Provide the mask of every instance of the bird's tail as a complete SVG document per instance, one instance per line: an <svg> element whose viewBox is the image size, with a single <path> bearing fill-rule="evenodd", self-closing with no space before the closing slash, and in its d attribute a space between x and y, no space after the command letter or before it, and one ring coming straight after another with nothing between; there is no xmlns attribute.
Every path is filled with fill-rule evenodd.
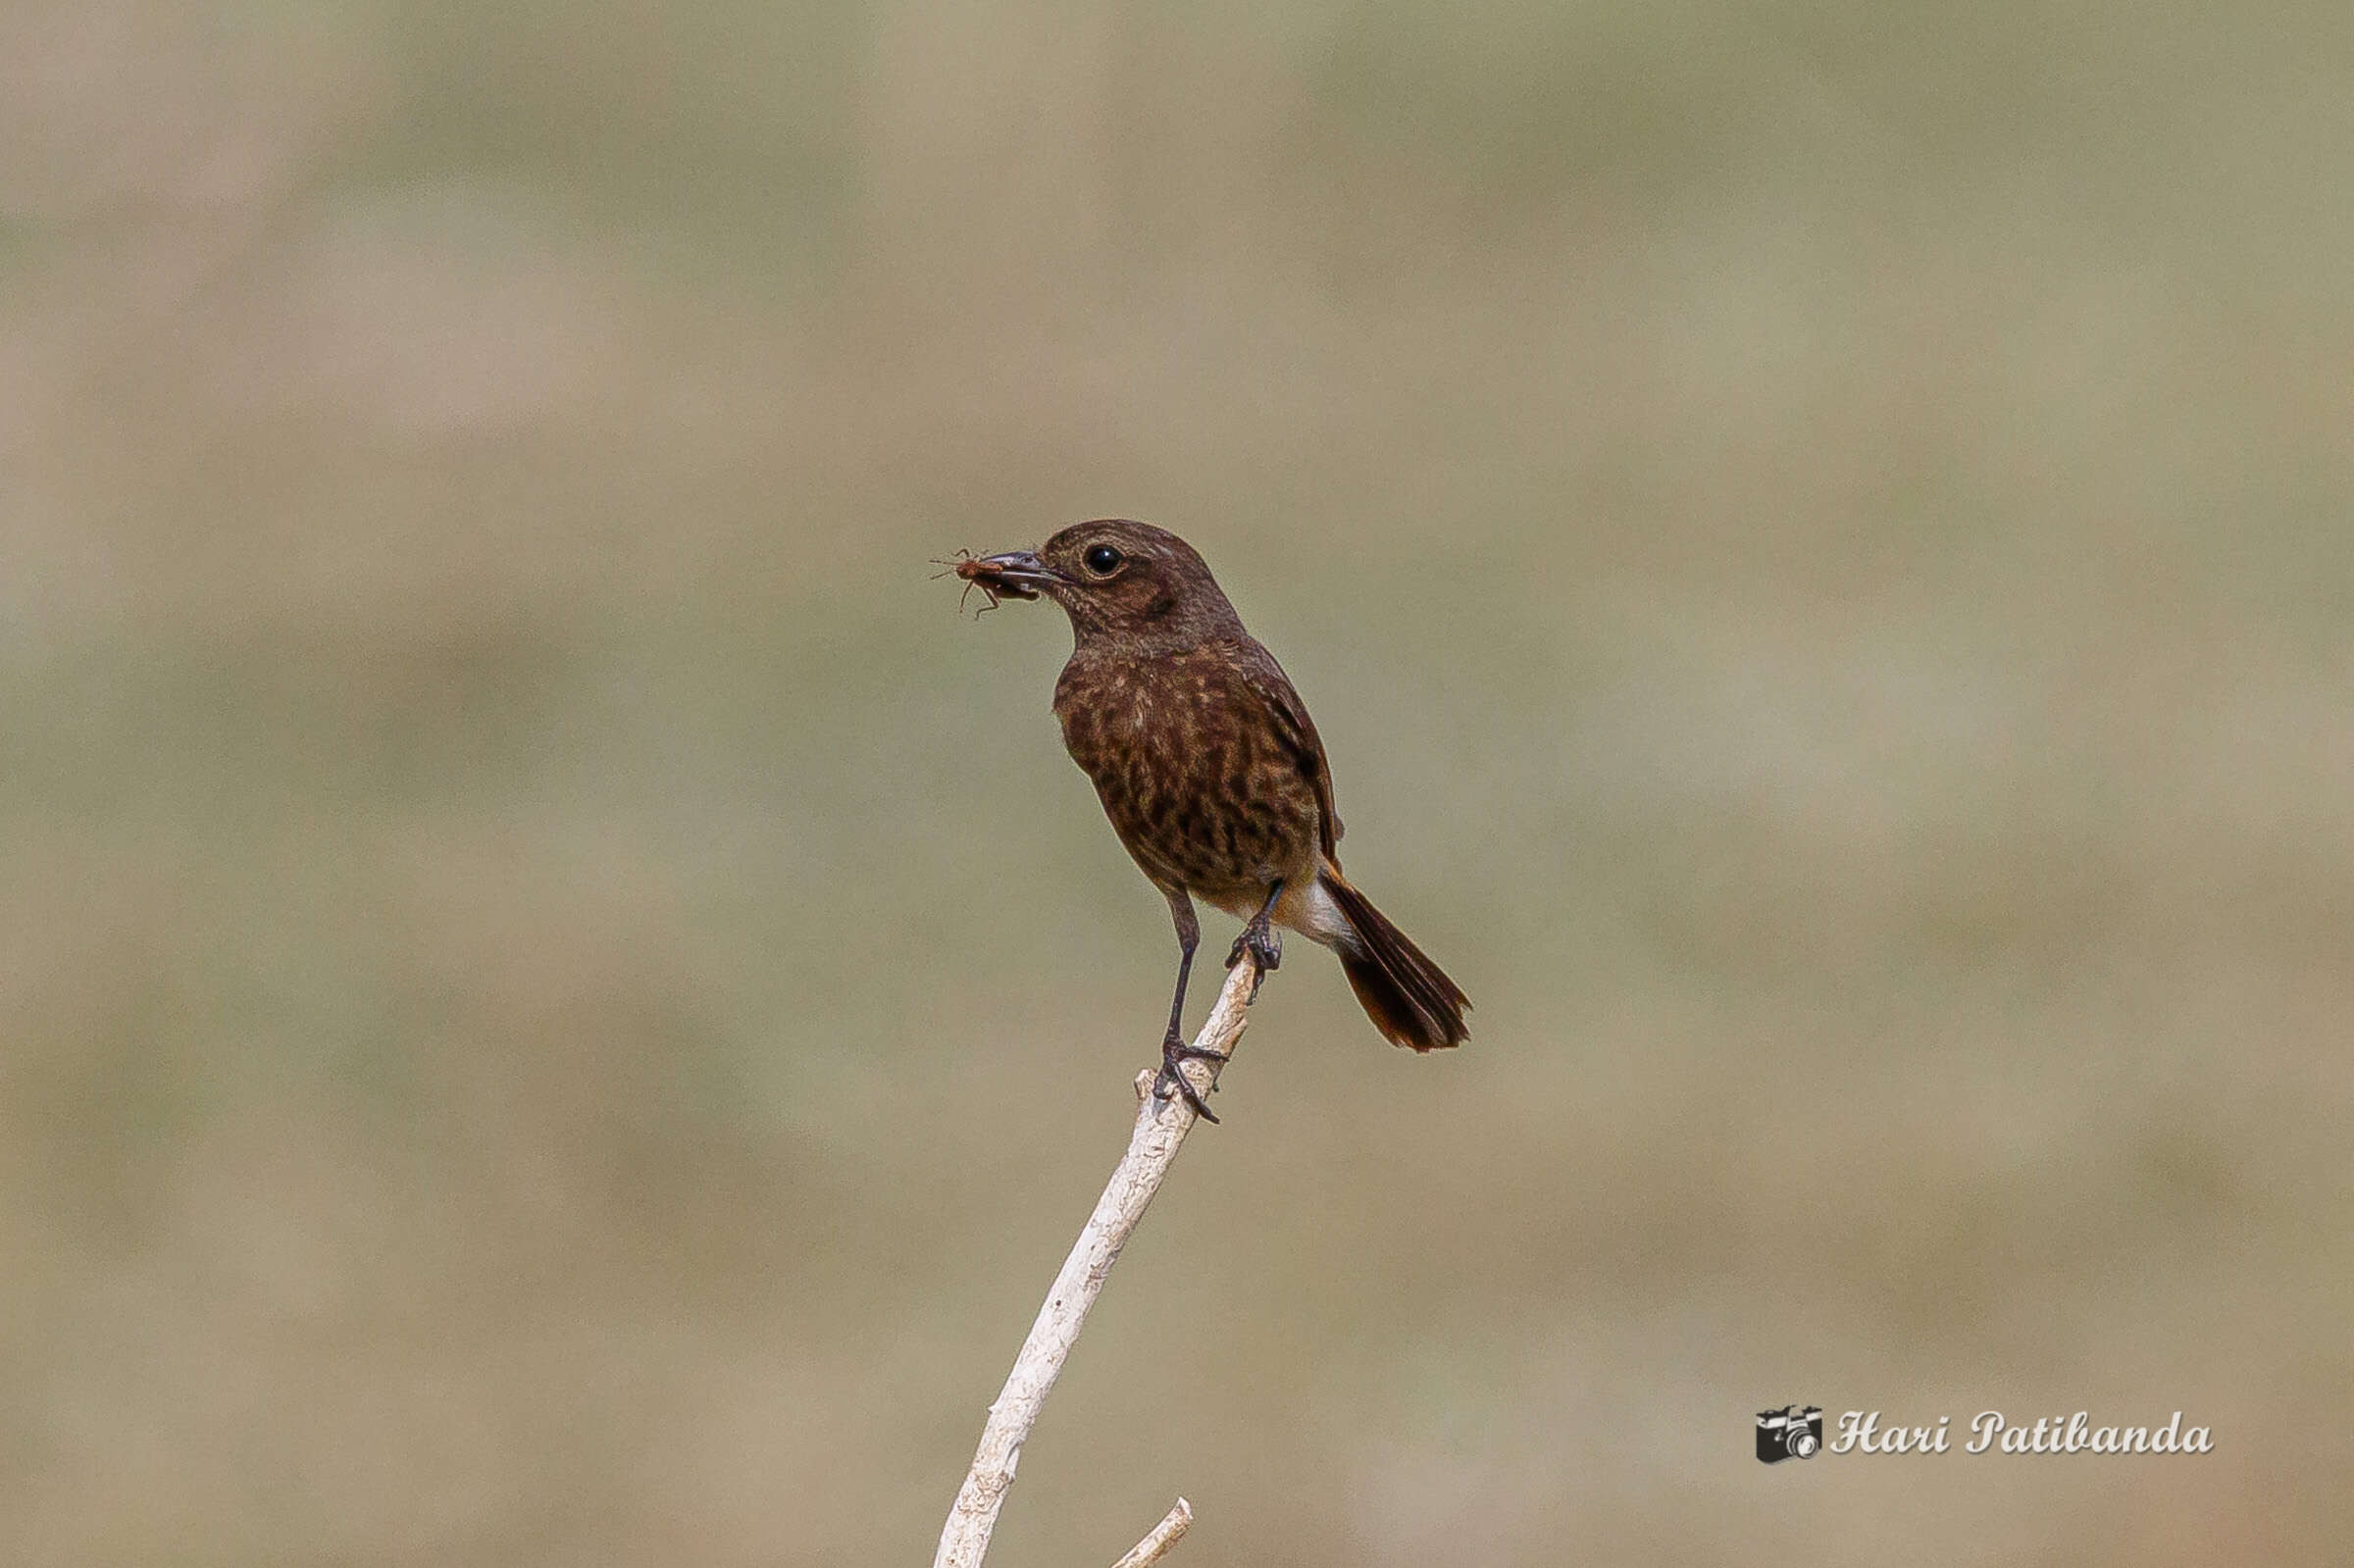
<svg viewBox="0 0 2354 1568"><path fill-rule="evenodd" d="M1458 986L1335 870L1326 864L1317 879L1352 930L1334 943L1354 991L1380 1033L1394 1043L1421 1051L1456 1046L1468 1037L1463 1014L1470 1004Z"/></svg>

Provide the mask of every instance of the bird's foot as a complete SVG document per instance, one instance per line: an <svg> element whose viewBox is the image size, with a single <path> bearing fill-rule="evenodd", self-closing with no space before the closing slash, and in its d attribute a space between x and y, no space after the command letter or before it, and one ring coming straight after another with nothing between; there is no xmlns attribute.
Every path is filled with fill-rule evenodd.
<svg viewBox="0 0 2354 1568"><path fill-rule="evenodd" d="M1281 940L1268 919L1262 914L1248 922L1230 949L1225 966L1230 969L1248 955L1254 961L1256 972L1254 977L1252 1000L1255 1000L1259 981L1266 974L1279 968L1281 959Z"/></svg>
<svg viewBox="0 0 2354 1568"><path fill-rule="evenodd" d="M1209 1108L1203 1096L1182 1069L1182 1064L1192 1059L1222 1063L1230 1059L1230 1054L1194 1046L1173 1034L1163 1040L1162 1065L1154 1080L1153 1091L1156 1098L1166 1100L1177 1094L1203 1119L1215 1124L1220 1120ZM1214 1080L1210 1088L1215 1091Z"/></svg>
<svg viewBox="0 0 2354 1568"><path fill-rule="evenodd" d="M1231 947L1226 960L1226 967L1231 968L1249 953L1261 971L1272 972L1281 966L1281 941L1271 923L1262 918L1255 918L1248 923Z"/></svg>

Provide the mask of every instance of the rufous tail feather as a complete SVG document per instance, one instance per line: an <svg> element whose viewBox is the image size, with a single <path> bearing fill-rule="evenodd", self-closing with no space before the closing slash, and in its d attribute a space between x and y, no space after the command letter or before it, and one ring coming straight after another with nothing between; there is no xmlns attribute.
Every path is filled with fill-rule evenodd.
<svg viewBox="0 0 2354 1568"><path fill-rule="evenodd" d="M1349 883L1327 866L1318 879L1353 928L1354 941L1345 938L1336 944L1349 984L1379 1032L1392 1042L1420 1051L1457 1046L1469 1035L1463 1017L1470 1003L1460 988Z"/></svg>

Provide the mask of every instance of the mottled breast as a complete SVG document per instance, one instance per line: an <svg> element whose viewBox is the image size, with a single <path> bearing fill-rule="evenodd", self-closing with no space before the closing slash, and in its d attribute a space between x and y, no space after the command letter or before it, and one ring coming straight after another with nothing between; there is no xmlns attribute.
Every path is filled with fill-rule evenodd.
<svg viewBox="0 0 2354 1568"><path fill-rule="evenodd" d="M1323 821L1314 773L1322 758L1303 756L1296 728L1278 711L1237 648L1216 643L1145 657L1075 654L1057 683L1054 705L1071 756L1093 781L1114 829L1148 877L1211 897L1262 889L1277 876L1299 880L1312 867ZM1254 646L1247 654L1271 664Z"/></svg>

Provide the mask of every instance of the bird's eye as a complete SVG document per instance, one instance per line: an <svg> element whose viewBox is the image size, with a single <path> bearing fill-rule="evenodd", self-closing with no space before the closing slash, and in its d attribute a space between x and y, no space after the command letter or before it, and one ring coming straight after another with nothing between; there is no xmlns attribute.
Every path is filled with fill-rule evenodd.
<svg viewBox="0 0 2354 1568"><path fill-rule="evenodd" d="M1087 550L1084 557L1084 564L1091 573L1100 576L1110 576L1122 563L1124 558L1118 549L1108 544L1099 544Z"/></svg>

